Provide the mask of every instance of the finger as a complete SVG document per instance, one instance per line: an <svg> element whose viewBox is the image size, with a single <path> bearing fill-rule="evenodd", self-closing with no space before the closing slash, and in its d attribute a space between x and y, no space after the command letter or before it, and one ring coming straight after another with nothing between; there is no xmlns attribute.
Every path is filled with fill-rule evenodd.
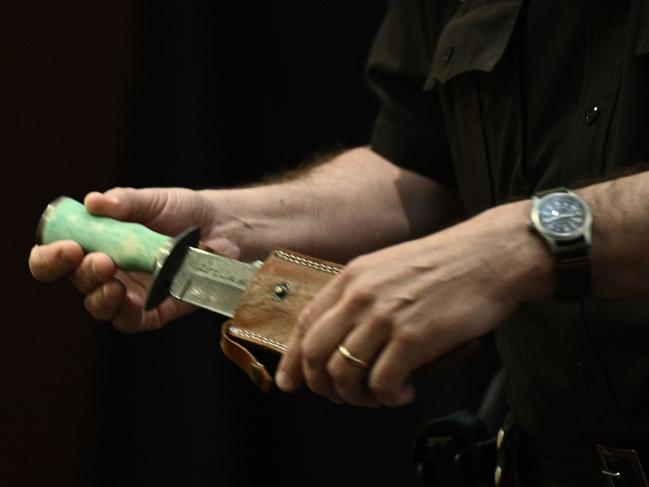
<svg viewBox="0 0 649 487"><path fill-rule="evenodd" d="M122 333L131 334L151 329L153 325L151 315L155 315L155 311L144 311L144 299L139 293L128 290L126 294L117 314L113 317L113 326Z"/></svg>
<svg viewBox="0 0 649 487"><path fill-rule="evenodd" d="M33 276L38 280L43 282L47 282L55 280L67 274L80 264L84 256L82 248L76 243L72 241L59 241L51 244L34 246L30 252L29 263L30 270Z"/></svg>
<svg viewBox="0 0 649 487"><path fill-rule="evenodd" d="M86 196L84 203L90 212L108 216L119 220L143 223L155 230L165 233L173 233L183 230L193 224L198 224L200 219L204 216L203 200L193 191L183 188L147 188L143 189L125 188L114 188L104 193L92 192Z"/></svg>
<svg viewBox="0 0 649 487"><path fill-rule="evenodd" d="M314 392L337 402L342 400L337 392L327 368L327 363L354 324L353 317L345 317L341 311L341 306L339 305L326 311L307 332L302 341L302 371L308 387Z"/></svg>
<svg viewBox="0 0 649 487"><path fill-rule="evenodd" d="M367 319L350 333L342 345L356 358L368 364L367 368L346 358L340 352L332 355L327 366L328 371L338 394L346 403L358 406L375 407L381 404L368 386L368 379L371 365L380 352L388 341L391 333L391 320L387 317L382 315Z"/></svg>
<svg viewBox="0 0 649 487"><path fill-rule="evenodd" d="M119 220L128 221L147 222L157 217L163 210L167 203L166 192L155 189L114 188L104 193L96 192L89 193L84 199L84 203L88 210L92 213L108 216Z"/></svg>
<svg viewBox="0 0 649 487"><path fill-rule="evenodd" d="M151 326L155 328L160 327L181 316L188 314L198 308L191 304L179 301L174 298L171 298L164 301L156 308L157 318L154 323L152 321Z"/></svg>
<svg viewBox="0 0 649 487"><path fill-rule="evenodd" d="M144 309L144 302L146 293L131 284L121 305L118 312L113 319L113 324L117 330L123 333L131 334L146 331L157 330L169 322L196 309L195 306L180 302L174 299L168 299L164 301L156 308L148 311Z"/></svg>
<svg viewBox="0 0 649 487"><path fill-rule="evenodd" d="M294 329L289 338L286 349L279 362L275 376L275 381L280 390L289 393L296 391L302 385L303 379L301 372L301 345L302 333L298 324Z"/></svg>
<svg viewBox="0 0 649 487"><path fill-rule="evenodd" d="M330 307L307 332L303 340L303 369L307 383L314 392L329 397L338 396L337 392L327 366L333 355L338 354L337 347L342 343L346 336L360 321L374 299L371 295L358 292L351 292L341 298L340 286L336 285L331 288L329 294L322 297L330 300Z"/></svg>
<svg viewBox="0 0 649 487"><path fill-rule="evenodd" d="M118 269L116 276L119 280L125 284L127 290L118 312L113 319L113 324L119 332L130 334L159 328L162 324L160 321L158 310L162 307L162 304L154 310L148 311L144 311L144 305L150 282L150 276L144 273L132 272L125 272Z"/></svg>
<svg viewBox="0 0 649 487"><path fill-rule="evenodd" d="M145 316L146 320L145 325L152 327L159 327L174 319L191 311L196 309L196 306L178 300L174 298L166 299L155 308L147 311ZM141 307L143 309L151 287L151 275L141 272L128 272L118 271L117 275L120 280L125 283L131 297L130 301L133 305L135 311L139 312Z"/></svg>
<svg viewBox="0 0 649 487"><path fill-rule="evenodd" d="M100 321L110 321L118 312L124 300L126 292L124 285L119 281L114 279L100 286L85 297L84 306L93 317Z"/></svg>
<svg viewBox="0 0 649 487"><path fill-rule="evenodd" d="M368 384L374 395L383 405L394 407L401 406L412 402L415 397L415 388L408 382L413 371L420 365L409 359L413 356L413 350L417 345L420 339L413 333L407 332L395 336L380 355L371 371Z"/></svg>
<svg viewBox="0 0 649 487"><path fill-rule="evenodd" d="M278 365L275 380L279 388L285 392L292 392L296 390L300 387L304 380L302 369L302 340L308 330L315 322L330 306L330 301L336 294L335 278L327 284L305 308L299 314L295 325L287 344L287 347Z"/></svg>
<svg viewBox="0 0 649 487"><path fill-rule="evenodd" d="M70 275L70 279L75 287L85 294L89 293L114 277L116 271L116 267L113 261L108 255L101 253L90 253L83 259L81 263Z"/></svg>

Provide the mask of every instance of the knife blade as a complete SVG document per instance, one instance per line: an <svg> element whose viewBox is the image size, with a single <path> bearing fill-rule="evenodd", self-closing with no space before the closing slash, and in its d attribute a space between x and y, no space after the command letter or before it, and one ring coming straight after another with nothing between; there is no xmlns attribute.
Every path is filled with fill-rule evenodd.
<svg viewBox="0 0 649 487"><path fill-rule="evenodd" d="M184 301L228 317L233 317L241 296L263 264L259 261L248 263L225 257L197 248L199 233L197 228L191 227L176 237L169 237L153 231L141 224L118 221L110 218L89 213L83 204L63 195L49 204L40 219L37 231L37 242L42 245L62 240L74 240L87 252L102 252L108 254L120 269L127 271L137 271L152 274L152 279L145 304L145 309L152 309L170 295L179 300Z"/></svg>
<svg viewBox="0 0 649 487"><path fill-rule="evenodd" d="M250 264L214 254L193 247L189 247L169 286L169 293L178 300L184 301L215 312L228 317L233 317L241 296L252 280L256 272L262 266L261 261Z"/></svg>

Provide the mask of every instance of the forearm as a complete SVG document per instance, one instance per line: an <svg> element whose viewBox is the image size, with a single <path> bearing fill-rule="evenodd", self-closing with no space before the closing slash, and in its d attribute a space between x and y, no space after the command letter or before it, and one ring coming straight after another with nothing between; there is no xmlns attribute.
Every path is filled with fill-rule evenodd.
<svg viewBox="0 0 649 487"><path fill-rule="evenodd" d="M367 148L360 148L347 151L330 161L315 167L296 178L256 187L226 190L206 190L202 192L215 208L214 230L234 240L243 251L242 259L264 258L272 247L283 246L312 255L343 262L356 255L431 232L459 214L460 206L455 195L434 181L395 166Z"/></svg>
<svg viewBox="0 0 649 487"><path fill-rule="evenodd" d="M649 171L636 174L586 187L578 192L590 205L593 215L592 259L593 265L593 292L596 297L609 298L649 298L649 220Z"/></svg>

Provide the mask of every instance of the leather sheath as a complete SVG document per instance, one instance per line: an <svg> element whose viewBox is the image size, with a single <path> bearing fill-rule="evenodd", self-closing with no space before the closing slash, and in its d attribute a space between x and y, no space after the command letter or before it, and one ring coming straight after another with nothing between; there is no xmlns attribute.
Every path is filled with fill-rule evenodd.
<svg viewBox="0 0 649 487"><path fill-rule="evenodd" d="M226 356L244 371L257 386L265 392L271 392L273 385L272 375L258 357L269 355L279 357L286 349L287 343L299 313L328 282L344 269L342 265L304 255L294 251L277 248L271 253L242 296L233 318L222 325L220 345ZM481 349L481 344L477 339L459 346L416 372L419 377L434 373L467 356L475 353Z"/></svg>
<svg viewBox="0 0 649 487"><path fill-rule="evenodd" d="M277 248L273 250L242 296L233 318L222 325L220 346L226 356L248 374L252 381L264 391L269 393L272 388L273 380L267 368L257 357L260 353L282 354L286 349L286 345L299 313L324 285L343 270L342 265L314 258L292 251Z"/></svg>

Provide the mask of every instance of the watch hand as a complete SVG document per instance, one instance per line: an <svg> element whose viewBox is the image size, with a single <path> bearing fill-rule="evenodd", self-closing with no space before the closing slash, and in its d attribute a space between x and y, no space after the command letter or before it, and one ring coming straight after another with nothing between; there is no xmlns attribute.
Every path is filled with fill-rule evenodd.
<svg viewBox="0 0 649 487"><path fill-rule="evenodd" d="M553 217L547 218L543 220L545 223L551 223L565 218L569 218L579 216L577 213L568 213L570 214L566 214L558 215Z"/></svg>

